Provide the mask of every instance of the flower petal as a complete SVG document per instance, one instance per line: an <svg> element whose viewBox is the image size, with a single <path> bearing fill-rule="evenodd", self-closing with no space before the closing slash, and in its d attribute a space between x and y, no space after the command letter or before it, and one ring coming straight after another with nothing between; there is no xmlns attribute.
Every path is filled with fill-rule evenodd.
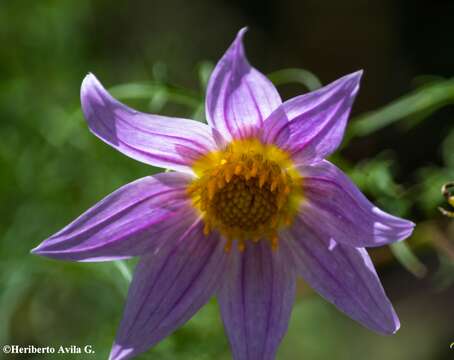
<svg viewBox="0 0 454 360"><path fill-rule="evenodd" d="M285 102L265 121L262 136L265 142L274 143L290 152L296 164L308 164L323 159L334 151L341 143L349 114L354 100L358 91L362 70L341 78L318 90L291 99Z"/></svg>
<svg viewBox="0 0 454 360"><path fill-rule="evenodd" d="M293 250L299 274L321 295L349 316L370 329L383 334L391 334L396 332L400 326L399 320L391 304L384 291L367 251L363 248L356 248L337 243L320 230L326 224L322 222L316 227L310 226L300 219L295 221L294 226L289 230L285 231L282 235Z"/></svg>
<svg viewBox="0 0 454 360"><path fill-rule="evenodd" d="M251 66L246 58L243 43L243 37L247 28L243 28L237 35L235 40L217 64L210 78L207 89L206 102L206 113L208 124L219 131L226 140L251 135L254 130L261 126L263 122L281 103L281 99L274 85L262 74Z"/></svg>
<svg viewBox="0 0 454 360"><path fill-rule="evenodd" d="M290 138L291 132L290 133L289 119L285 110L284 106L280 106L276 109L275 109L265 121L264 125L260 133L260 136L263 143L268 144L274 144L278 146L283 149L288 149L288 142Z"/></svg>
<svg viewBox="0 0 454 360"><path fill-rule="evenodd" d="M300 166L299 170L303 178L303 193L307 200L301 208L301 215L305 222L313 226L323 223L323 231L337 242L356 247L368 247L379 246L402 240L410 236L415 224L409 221L391 215L379 209L370 202L342 171L328 161L322 161L311 166Z"/></svg>
<svg viewBox="0 0 454 360"><path fill-rule="evenodd" d="M267 243L262 241L257 244L248 244L244 253L232 252L228 267L228 271L218 294L218 298L225 329L229 338L234 360L273 360L278 347L287 329L295 294L295 277L294 268L288 264L288 253L279 247L279 251L273 252Z"/></svg>
<svg viewBox="0 0 454 360"><path fill-rule="evenodd" d="M172 239L168 239L167 243L157 252L142 258L137 266L133 281L130 287L127 301L122 321L109 359L116 360L131 358L153 346L186 322L207 302L214 293L219 283L220 276L224 273L227 255L224 249L225 244L218 236L214 234L207 238L203 234L203 222L199 220L190 226L182 236Z"/></svg>
<svg viewBox="0 0 454 360"><path fill-rule="evenodd" d="M155 166L190 172L189 166L200 156L215 148L209 126L197 121L141 113L126 106L115 99L108 93L94 75L90 74L83 81L81 89L81 99L83 111L91 131L103 141L125 154L139 161Z"/></svg>
<svg viewBox="0 0 454 360"><path fill-rule="evenodd" d="M184 231L184 225L196 217L185 192L186 185L193 177L175 172L169 172L143 178L126 185L111 194L87 211L63 229L43 242L36 248L31 251L36 254L62 260L87 261L101 261L125 258L144 254L146 252L154 250L169 237L175 236L175 232Z"/></svg>

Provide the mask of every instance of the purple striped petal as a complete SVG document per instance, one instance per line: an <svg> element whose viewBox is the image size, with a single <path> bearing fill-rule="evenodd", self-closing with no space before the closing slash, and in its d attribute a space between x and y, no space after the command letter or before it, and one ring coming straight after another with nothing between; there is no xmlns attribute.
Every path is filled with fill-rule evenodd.
<svg viewBox="0 0 454 360"><path fill-rule="evenodd" d="M262 138L266 143L274 143L290 152L296 164L308 164L322 159L331 154L341 143L349 114L354 100L358 91L362 70L358 72L348 75L320 89L304 95L293 98L285 102L265 121Z"/></svg>
<svg viewBox="0 0 454 360"><path fill-rule="evenodd" d="M266 144L277 144L280 148L288 150L289 145L288 142L290 138L291 132L290 133L289 119L285 110L284 106L279 106L266 120L260 134L262 142Z"/></svg>
<svg viewBox="0 0 454 360"><path fill-rule="evenodd" d="M188 223L196 217L186 194L186 186L192 178L191 176L173 172L142 178L122 187L108 196L83 214L63 229L43 242L31 252L36 254L62 260L85 261L102 261L118 259L141 255L146 252L153 251L163 242L174 235L175 224Z"/></svg>
<svg viewBox="0 0 454 360"><path fill-rule="evenodd" d="M126 106L115 99L108 93L94 75L90 74L83 81L81 89L81 99L83 111L91 131L102 140L126 155L150 165L187 172L191 172L190 165L198 158L215 147L209 126L197 121L141 113Z"/></svg>
<svg viewBox="0 0 454 360"><path fill-rule="evenodd" d="M295 294L295 277L294 268L287 263L290 258L284 248L273 252L268 244L262 241L257 244L248 244L244 253L232 252L227 272L221 288L218 293L218 298L225 329L231 345L234 360L273 360L278 347L287 329Z"/></svg>
<svg viewBox="0 0 454 360"><path fill-rule="evenodd" d="M305 222L313 226L324 224L321 230L337 242L356 247L368 247L379 246L402 240L410 236L415 224L409 221L391 215L379 209L370 202L342 171L328 161L322 161L311 166L300 166L299 170L303 178L303 192L306 200L301 209L301 215Z"/></svg>
<svg viewBox="0 0 454 360"><path fill-rule="evenodd" d="M384 291L367 251L363 248L356 248L337 243L321 230L326 224L322 222L316 227L310 226L300 219L295 221L294 226L282 234L288 245L292 248L299 273L315 290L327 300L337 306L341 311L368 328L382 334L391 334L396 332L400 326L399 320L391 304Z"/></svg>
<svg viewBox="0 0 454 360"><path fill-rule="evenodd" d="M129 359L147 350L189 320L210 298L214 293L225 270L226 259L227 255L224 249L225 244L216 234L209 237L203 235L203 222L199 220L187 228L182 236L170 239L160 251L142 258L138 265L130 288L124 313L110 357L111 360Z"/></svg>
<svg viewBox="0 0 454 360"><path fill-rule="evenodd" d="M263 121L281 104L281 99L274 85L262 74L251 66L246 58L243 43L243 37L247 28L243 28L238 34L235 40L217 64L208 83L206 99L206 114L209 125L217 129L226 140L234 138L251 136L262 125Z"/></svg>

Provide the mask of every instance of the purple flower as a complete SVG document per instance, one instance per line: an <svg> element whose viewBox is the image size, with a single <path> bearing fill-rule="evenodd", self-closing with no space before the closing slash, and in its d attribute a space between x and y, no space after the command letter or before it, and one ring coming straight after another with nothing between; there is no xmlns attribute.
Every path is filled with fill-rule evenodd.
<svg viewBox="0 0 454 360"><path fill-rule="evenodd" d="M90 129L100 139L132 158L151 165L176 170L139 179L118 189L32 251L37 254L57 259L77 261L104 261L140 256L116 339L111 352L111 359L126 359L146 351L187 321L215 294L218 300L225 328L235 360L272 360L287 329L295 293L295 278L300 275L318 292L350 317L378 333L391 334L399 330L399 320L385 293L369 256L365 248L384 245L407 238L412 232L414 224L386 213L375 207L335 165L324 159L338 147L342 139L348 116L359 87L361 71L346 76L318 90L283 102L275 88L267 78L248 64L243 47L244 28L214 69L207 88L206 113L208 125L190 120L140 113L115 100L91 73L83 82L81 92L82 107Z"/></svg>

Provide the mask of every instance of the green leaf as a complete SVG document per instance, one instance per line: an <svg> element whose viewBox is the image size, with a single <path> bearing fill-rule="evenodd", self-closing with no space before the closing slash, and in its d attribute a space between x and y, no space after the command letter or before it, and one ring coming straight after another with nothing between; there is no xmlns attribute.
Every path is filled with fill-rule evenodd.
<svg viewBox="0 0 454 360"><path fill-rule="evenodd" d="M127 284L129 284L130 283L132 279L132 275L131 271L127 265L125 261L121 260L116 260L118 261L114 261L113 264Z"/></svg>
<svg viewBox="0 0 454 360"><path fill-rule="evenodd" d="M117 85L109 89L109 90L113 96L121 100L126 99L150 99L152 110L161 108L168 102L186 106L192 109L197 109L204 100L193 92L176 86L158 83L126 83L128 84Z"/></svg>
<svg viewBox="0 0 454 360"><path fill-rule="evenodd" d="M211 62L205 61L201 63L200 63L198 67L198 71L199 81L202 89L204 92L206 88L211 74L214 68L214 64Z"/></svg>
<svg viewBox="0 0 454 360"><path fill-rule="evenodd" d="M418 89L413 92L398 99L378 110L361 115L352 120L347 135L348 139L358 136L365 136L403 119L407 119L411 116L415 116L418 122L423 119L417 117L418 113L425 118L440 108L446 105L454 102L454 79L449 80L435 82Z"/></svg>
<svg viewBox="0 0 454 360"><path fill-rule="evenodd" d="M303 85L310 91L316 90L322 86L320 80L312 73L307 70L298 68L290 68L288 69L284 69L268 74L268 78L277 86L290 83L298 83Z"/></svg>
<svg viewBox="0 0 454 360"><path fill-rule="evenodd" d="M419 260L409 247L406 242L396 242L398 243L391 244L390 248L393 254L400 264L406 268L410 272L415 276L421 278L425 276L427 272L426 266L421 262Z"/></svg>

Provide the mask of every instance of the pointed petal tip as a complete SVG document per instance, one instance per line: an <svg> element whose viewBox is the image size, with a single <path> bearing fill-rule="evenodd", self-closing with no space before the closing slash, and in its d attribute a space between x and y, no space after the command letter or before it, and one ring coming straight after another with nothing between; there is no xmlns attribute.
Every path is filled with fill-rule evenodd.
<svg viewBox="0 0 454 360"><path fill-rule="evenodd" d="M40 245L39 245L34 248L30 250L30 254L35 255L40 255L39 252Z"/></svg>
<svg viewBox="0 0 454 360"><path fill-rule="evenodd" d="M374 332L379 335L386 336L390 336L395 334L399 331L401 324L399 319L396 313L393 310L392 318L390 319L386 322L383 321L372 326L368 324L360 324L365 327L365 328Z"/></svg>
<svg viewBox="0 0 454 360"><path fill-rule="evenodd" d="M249 29L248 26L245 26L243 27L239 30L237 34L237 38L241 38L244 37L244 36Z"/></svg>
<svg viewBox="0 0 454 360"><path fill-rule="evenodd" d="M236 48L237 50L244 51L244 48L243 39L245 35L248 30L248 27L243 27L238 31L236 36L232 44L231 43L231 48Z"/></svg>
<svg viewBox="0 0 454 360"><path fill-rule="evenodd" d="M81 97L83 97L86 93L92 86L96 86L97 87L102 86L98 79L96 77L93 73L89 72L84 78L81 84Z"/></svg>
<svg viewBox="0 0 454 360"><path fill-rule="evenodd" d="M90 72L88 72L85 76L82 81L82 87L81 85L82 89L88 82L92 81L96 78L94 74Z"/></svg>
<svg viewBox="0 0 454 360"><path fill-rule="evenodd" d="M388 327L385 327L379 332L383 335L393 335L397 333L397 332L400 328L401 324L399 319L394 310L392 316L392 321L389 325Z"/></svg>
<svg viewBox="0 0 454 360"><path fill-rule="evenodd" d="M30 254L32 255L50 258L54 258L56 257L52 257L52 251L48 251L48 249L46 249L46 247L45 240L44 242L40 244L34 248L30 250Z"/></svg>
<svg viewBox="0 0 454 360"><path fill-rule="evenodd" d="M405 239L411 236L416 226L417 225L413 222L409 220L403 220L403 221L405 224L405 230L406 228L405 237L402 239Z"/></svg>
<svg viewBox="0 0 454 360"><path fill-rule="evenodd" d="M30 254L35 255L42 256L46 256L46 240L45 240L41 242L41 243L30 250Z"/></svg>
<svg viewBox="0 0 454 360"><path fill-rule="evenodd" d="M354 89L355 94L358 90L364 72L361 68L360 70L353 72L342 77L334 82L335 83L340 82L338 83L342 83L348 88Z"/></svg>
<svg viewBox="0 0 454 360"><path fill-rule="evenodd" d="M389 312L387 318L377 322L378 328L377 326L371 327L367 326L367 327L381 335L388 336L395 335L401 326L400 320L392 304L390 302L389 307Z"/></svg>
<svg viewBox="0 0 454 360"><path fill-rule="evenodd" d="M362 78L364 71L365 70L361 69L357 71L356 71L345 76L346 80L348 79L352 79L354 84L357 86L360 82Z"/></svg>
<svg viewBox="0 0 454 360"><path fill-rule="evenodd" d="M40 245L30 250L30 254L32 255L49 258L52 259L58 259L58 257L52 256L54 252L46 250L45 248L46 247L41 244Z"/></svg>
<svg viewBox="0 0 454 360"><path fill-rule="evenodd" d="M134 350L133 348L125 348L119 344L115 343L112 347L109 357L109 360L122 360L127 359L131 357Z"/></svg>
<svg viewBox="0 0 454 360"><path fill-rule="evenodd" d="M243 27L238 32L226 51L216 65L210 77L206 92L206 106L205 106L207 121L210 126L217 129L227 141L237 137L248 137L250 129L260 127L264 121L282 102L277 90L268 78L256 69L252 67L247 58L243 38L249 28Z"/></svg>
<svg viewBox="0 0 454 360"><path fill-rule="evenodd" d="M355 72L351 74L356 77L361 78L364 72L363 68L358 70Z"/></svg>
<svg viewBox="0 0 454 360"><path fill-rule="evenodd" d="M91 89L99 84L99 82L95 76L91 73L88 73L84 78L81 84L80 92L80 96L82 107L82 111L86 105L86 101Z"/></svg>
<svg viewBox="0 0 454 360"><path fill-rule="evenodd" d="M415 223L411 221L385 212L378 207L374 207L372 210L374 213L389 221L389 226L395 229L396 237L396 241L401 241L411 236L413 232L416 225ZM385 245L387 244L382 244Z"/></svg>
<svg viewBox="0 0 454 360"><path fill-rule="evenodd" d="M88 79L92 78L96 78L96 77L92 72L88 72L85 76L83 82Z"/></svg>
<svg viewBox="0 0 454 360"><path fill-rule="evenodd" d="M371 328L370 330L374 331L376 334L384 336L391 336L396 334L400 328L400 323L398 319L397 318L397 322L389 325L391 325L392 326L376 329L378 328Z"/></svg>
<svg viewBox="0 0 454 360"><path fill-rule="evenodd" d="M396 323L391 333L389 334L396 334L398 330L399 332L401 325L399 319L396 317L397 322Z"/></svg>

